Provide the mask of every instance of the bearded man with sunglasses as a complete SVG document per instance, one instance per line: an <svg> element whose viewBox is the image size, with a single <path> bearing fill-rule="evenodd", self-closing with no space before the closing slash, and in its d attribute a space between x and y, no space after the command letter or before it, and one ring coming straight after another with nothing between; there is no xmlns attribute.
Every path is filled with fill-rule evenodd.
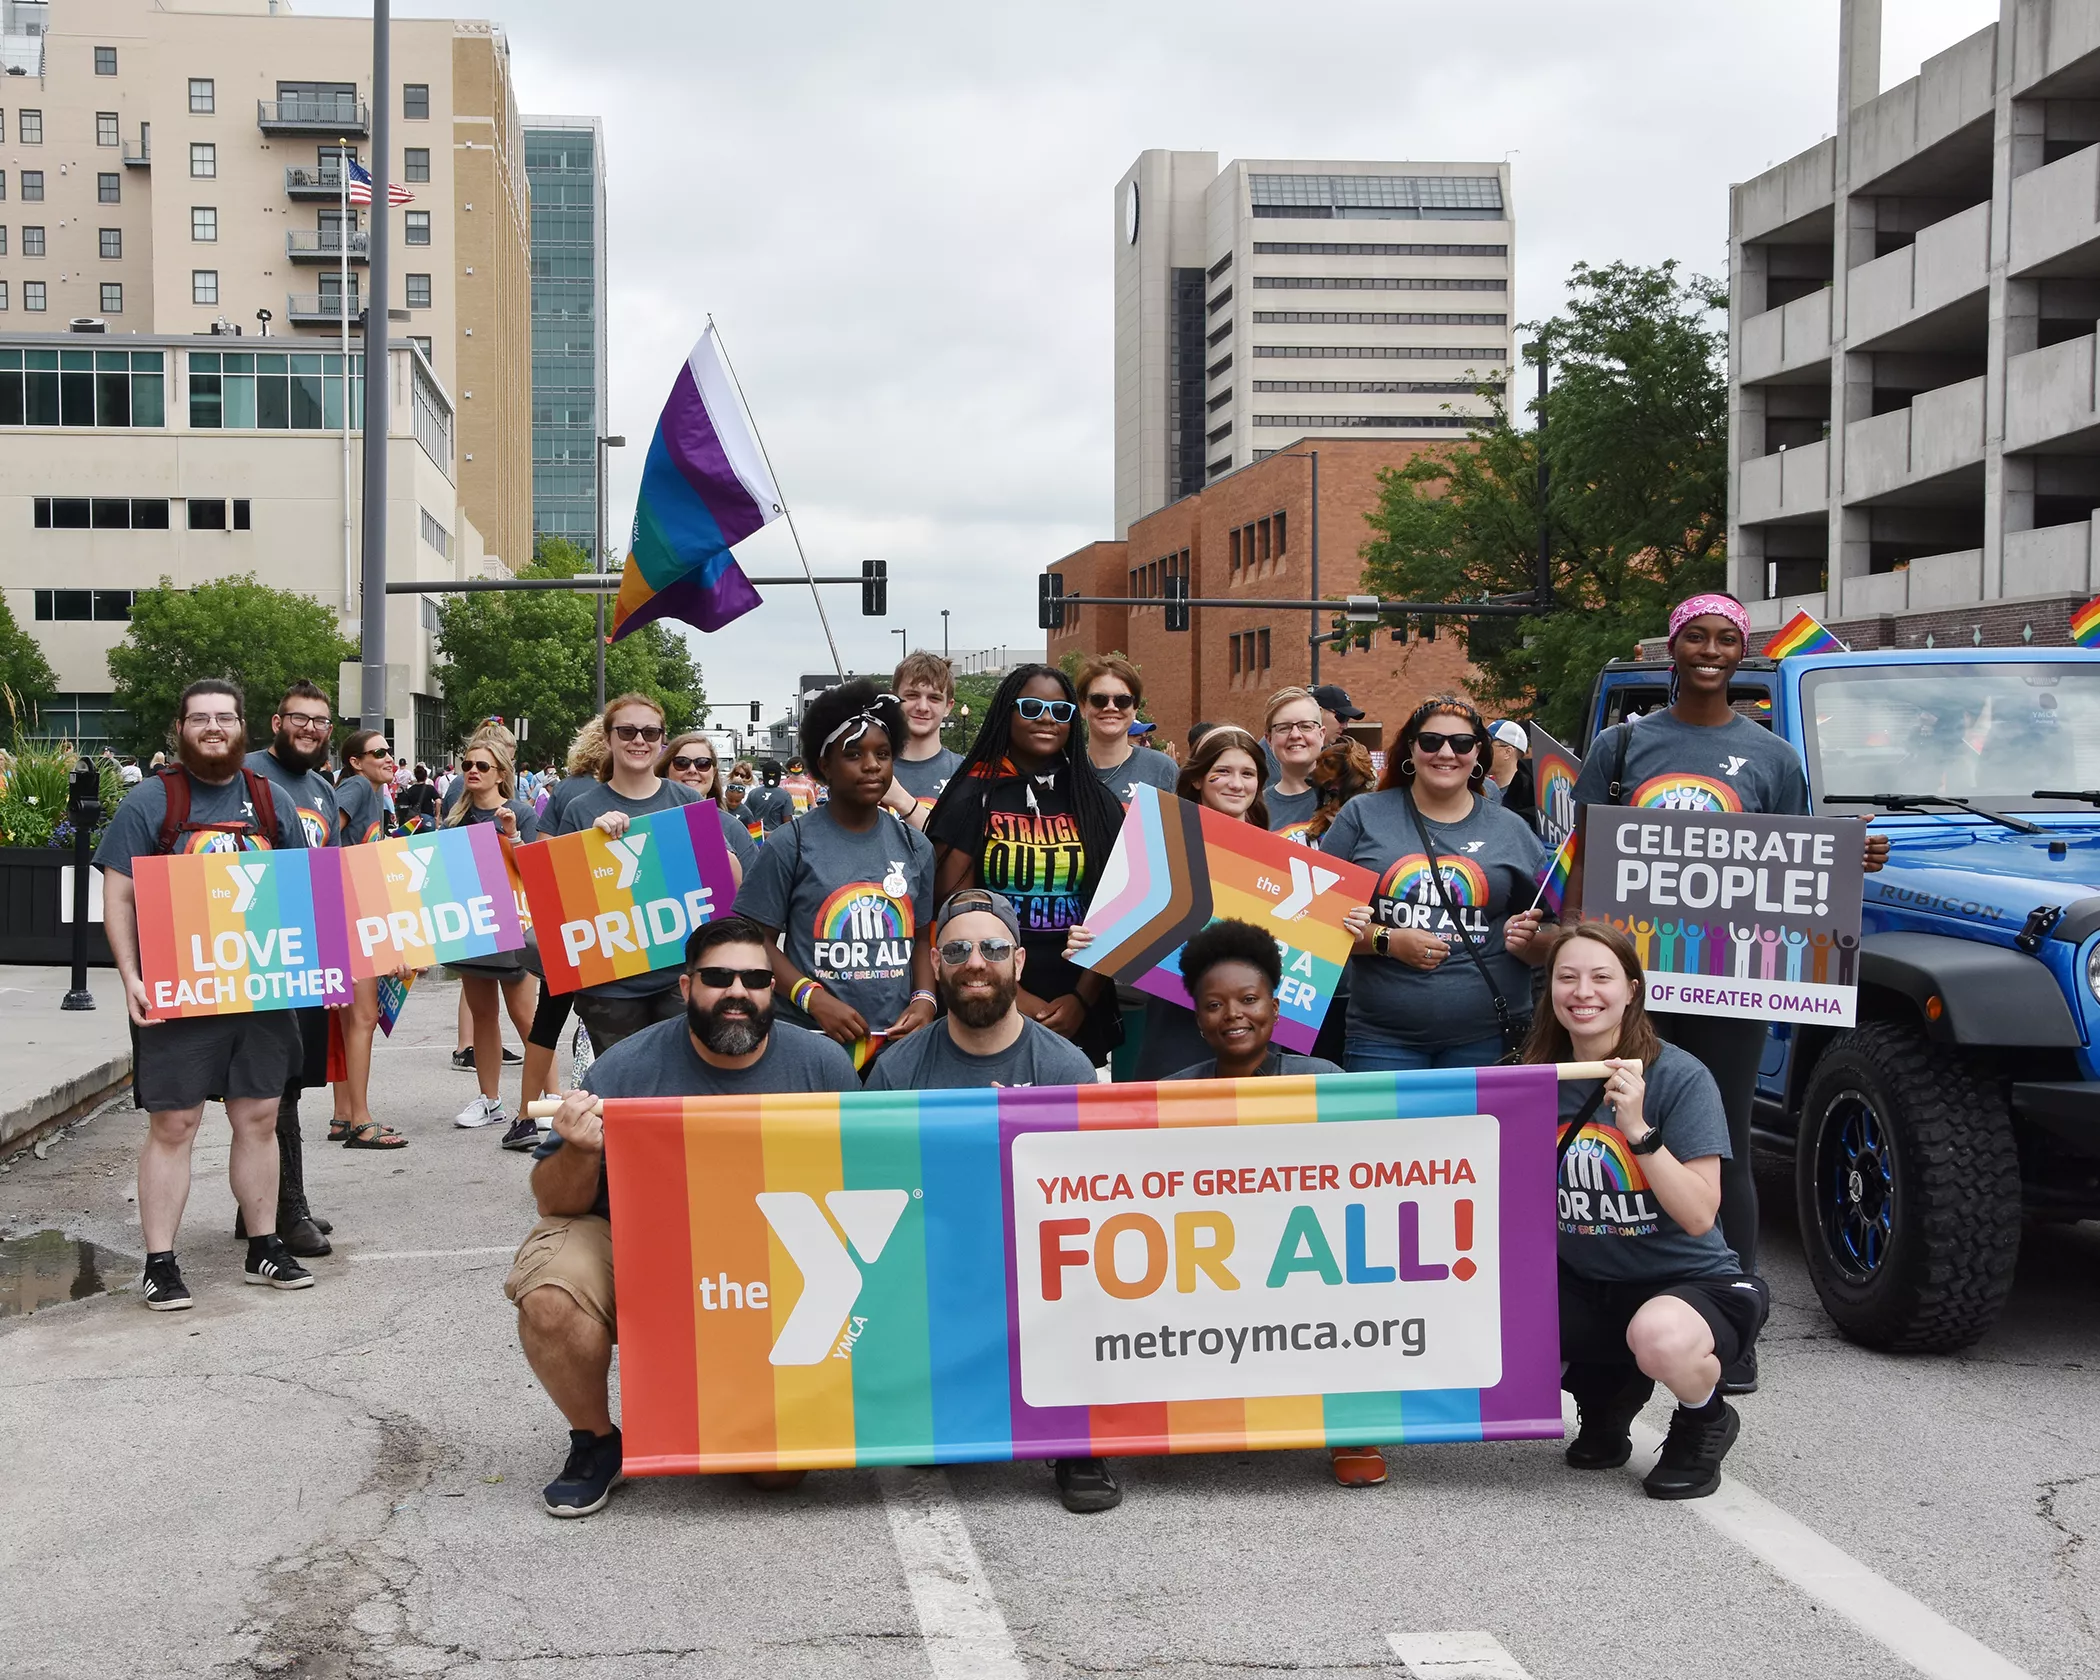
<svg viewBox="0 0 2100 1680"><path fill-rule="evenodd" d="M553 1134L536 1149L532 1183L539 1220L518 1251L504 1291L518 1309L520 1342L532 1370L570 1426L570 1451L561 1472L543 1491L544 1507L555 1517L581 1517L602 1508L622 1478L621 1435L610 1414L608 1376L616 1329L616 1295L600 1098L688 1097L858 1091L861 1084L845 1051L819 1034L773 1020L773 974L765 929L730 914L703 925L689 937L675 992L682 1013L636 1032L592 1064L579 1091L567 1095L553 1121ZM754 1474L753 1482L770 1490L795 1486L803 1477L800 1471Z"/></svg>

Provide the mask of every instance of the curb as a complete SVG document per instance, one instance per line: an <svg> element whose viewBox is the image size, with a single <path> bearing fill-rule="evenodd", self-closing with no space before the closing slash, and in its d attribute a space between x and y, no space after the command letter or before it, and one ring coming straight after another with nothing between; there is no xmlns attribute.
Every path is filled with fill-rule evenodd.
<svg viewBox="0 0 2100 1680"><path fill-rule="evenodd" d="M133 1058L128 1048L17 1108L0 1115L0 1149L10 1149L30 1140L33 1136L81 1117L130 1084Z"/></svg>

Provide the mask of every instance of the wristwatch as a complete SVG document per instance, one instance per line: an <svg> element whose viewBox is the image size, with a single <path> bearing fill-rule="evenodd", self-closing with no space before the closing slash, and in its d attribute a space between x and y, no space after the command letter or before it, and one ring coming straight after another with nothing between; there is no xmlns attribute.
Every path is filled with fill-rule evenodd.
<svg viewBox="0 0 2100 1680"><path fill-rule="evenodd" d="M1382 956L1390 955L1389 948L1389 929L1380 926L1373 934L1372 945L1375 952Z"/></svg>
<svg viewBox="0 0 2100 1680"><path fill-rule="evenodd" d="M1661 1146L1663 1139L1662 1127L1651 1123L1638 1142L1629 1142L1628 1148L1634 1155L1648 1155L1653 1153Z"/></svg>

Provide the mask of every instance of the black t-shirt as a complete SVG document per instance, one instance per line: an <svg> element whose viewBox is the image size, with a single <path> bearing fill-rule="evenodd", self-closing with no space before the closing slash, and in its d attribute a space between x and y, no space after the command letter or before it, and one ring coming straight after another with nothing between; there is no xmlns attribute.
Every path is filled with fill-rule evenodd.
<svg viewBox="0 0 2100 1680"><path fill-rule="evenodd" d="M973 864L972 884L998 891L1013 901L1027 957L1021 986L1045 1002L1075 992L1081 971L1062 957L1067 930L1083 919L1090 876L1076 813L1060 767L1044 775L1011 772L993 777L974 777L955 789L927 825L930 838L968 854Z"/></svg>

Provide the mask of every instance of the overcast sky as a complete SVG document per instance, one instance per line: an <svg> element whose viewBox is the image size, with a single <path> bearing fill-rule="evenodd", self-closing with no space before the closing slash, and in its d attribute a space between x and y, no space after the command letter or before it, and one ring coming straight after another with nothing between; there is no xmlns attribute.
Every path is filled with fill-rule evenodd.
<svg viewBox="0 0 2100 1680"><path fill-rule="evenodd" d="M608 151L611 393L613 527L625 537L645 446L673 375L713 312L819 574L890 562L890 617L862 619L856 589L825 592L847 667L888 668L902 630L938 649L945 606L954 650L1039 645L1034 578L1046 562L1112 532L1112 187L1139 151L1156 146L1279 159L1511 159L1519 321L1556 309L1572 262L1678 260L1715 276L1726 270L1727 187L1816 142L1834 127L1837 0L1472 0L1464 5L1349 0L1066 1L1032 8L926 0L802 0L739 8L678 0L508 0L501 12L524 110L602 115ZM827 665L809 591L772 590L763 608L697 646L712 697L784 706L795 672ZM1882 86L1997 16L1995 0L1887 0ZM797 565L779 522L738 551L755 576ZM461 6L404 2L396 13L455 14Z"/></svg>

